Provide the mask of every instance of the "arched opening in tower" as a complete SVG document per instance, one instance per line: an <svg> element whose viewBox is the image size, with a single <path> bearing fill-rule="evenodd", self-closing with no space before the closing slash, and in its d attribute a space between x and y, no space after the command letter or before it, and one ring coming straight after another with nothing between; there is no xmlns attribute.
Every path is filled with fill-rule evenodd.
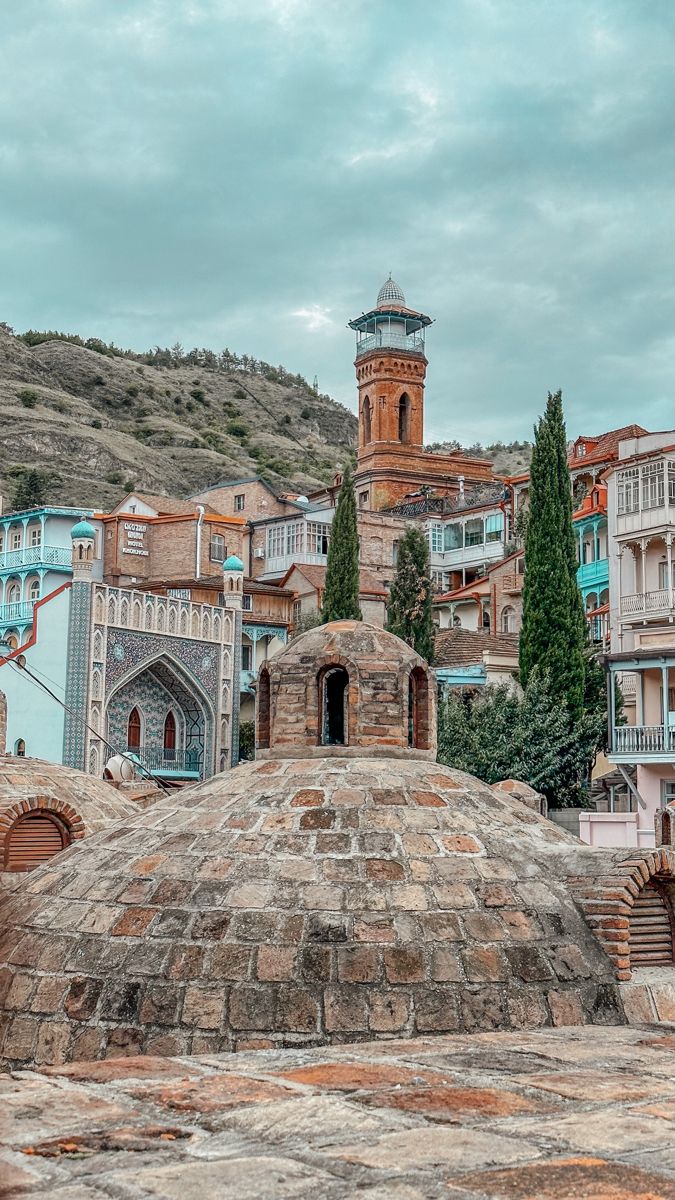
<svg viewBox="0 0 675 1200"><path fill-rule="evenodd" d="M347 671L341 667L331 667L321 673L319 677L320 711L320 745L345 745L347 741L347 710L349 677Z"/></svg>
<svg viewBox="0 0 675 1200"><path fill-rule="evenodd" d="M407 393L403 393L400 398L399 403L398 437L400 442L408 442L410 439L410 399Z"/></svg>
<svg viewBox="0 0 675 1200"><path fill-rule="evenodd" d="M408 684L408 746L420 749L429 749L431 745L430 734L430 705L429 682L425 671L420 667L415 667L410 674Z"/></svg>
<svg viewBox="0 0 675 1200"><path fill-rule="evenodd" d="M372 439L372 412L370 399L367 395L364 400L363 411L363 436L364 444L366 445L370 443Z"/></svg>
<svg viewBox="0 0 675 1200"><path fill-rule="evenodd" d="M268 669L261 668L257 682L257 749L268 749L270 745L270 678Z"/></svg>

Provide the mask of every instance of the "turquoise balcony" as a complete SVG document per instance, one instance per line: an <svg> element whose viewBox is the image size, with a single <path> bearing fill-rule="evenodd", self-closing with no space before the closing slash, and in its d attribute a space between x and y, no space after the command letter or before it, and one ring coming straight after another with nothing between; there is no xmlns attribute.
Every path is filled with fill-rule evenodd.
<svg viewBox="0 0 675 1200"><path fill-rule="evenodd" d="M14 570L24 567L58 567L72 568L72 548L38 544L0 553L0 571L9 570Z"/></svg>
<svg viewBox="0 0 675 1200"><path fill-rule="evenodd" d="M584 596L589 592L598 589L602 590L609 587L609 562L607 557L586 563L580 565L577 570L577 582Z"/></svg>

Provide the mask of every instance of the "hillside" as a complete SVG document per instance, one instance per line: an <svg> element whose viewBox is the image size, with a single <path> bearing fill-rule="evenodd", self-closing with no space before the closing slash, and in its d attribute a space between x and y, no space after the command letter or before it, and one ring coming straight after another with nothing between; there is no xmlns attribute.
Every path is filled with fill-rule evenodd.
<svg viewBox="0 0 675 1200"><path fill-rule="evenodd" d="M527 441L516 441L504 444L500 441L484 446L478 443L463 448L458 441L435 443L427 448L437 453L446 453L462 449L469 455L487 459L492 463L495 474L499 476L513 476L529 471L532 456L533 444Z"/></svg>
<svg viewBox="0 0 675 1200"><path fill-rule="evenodd" d="M158 352L147 357L93 349L55 338L30 345L0 328L0 407L2 412L0 490L6 501L13 495L18 477L29 467L48 475L47 502L110 509L130 488L184 496L218 481L261 473L279 488L293 484L310 491L330 479L356 441L356 417L328 396L317 395L305 381L282 370L257 364L245 371L237 359L234 366L202 351L207 361L188 361L192 356Z"/></svg>

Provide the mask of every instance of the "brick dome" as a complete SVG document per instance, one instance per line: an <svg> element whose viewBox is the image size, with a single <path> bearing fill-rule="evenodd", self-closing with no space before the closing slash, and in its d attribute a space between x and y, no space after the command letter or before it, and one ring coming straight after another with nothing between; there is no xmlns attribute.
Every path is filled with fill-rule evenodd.
<svg viewBox="0 0 675 1200"><path fill-rule="evenodd" d="M48 858L53 866L52 854L60 852L73 842L78 841L122 819L128 819L136 814L138 806L109 784L93 776L60 765L37 759L6 755L0 757L0 889L11 887L31 868Z"/></svg>
<svg viewBox="0 0 675 1200"><path fill-rule="evenodd" d="M260 669L257 686L257 747L259 757L334 756L436 758L435 685L427 663L397 636L364 622L342 621L322 625L293 640L287 648Z"/></svg>

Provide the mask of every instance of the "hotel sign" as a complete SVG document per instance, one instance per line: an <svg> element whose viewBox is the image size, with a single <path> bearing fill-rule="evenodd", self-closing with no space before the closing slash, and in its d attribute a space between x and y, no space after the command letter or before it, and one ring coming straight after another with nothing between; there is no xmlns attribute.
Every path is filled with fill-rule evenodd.
<svg viewBox="0 0 675 1200"><path fill-rule="evenodd" d="M147 528L146 524L131 522L124 522L123 527L127 544L122 547L122 554L146 557L149 557L149 552L145 547L144 541Z"/></svg>

